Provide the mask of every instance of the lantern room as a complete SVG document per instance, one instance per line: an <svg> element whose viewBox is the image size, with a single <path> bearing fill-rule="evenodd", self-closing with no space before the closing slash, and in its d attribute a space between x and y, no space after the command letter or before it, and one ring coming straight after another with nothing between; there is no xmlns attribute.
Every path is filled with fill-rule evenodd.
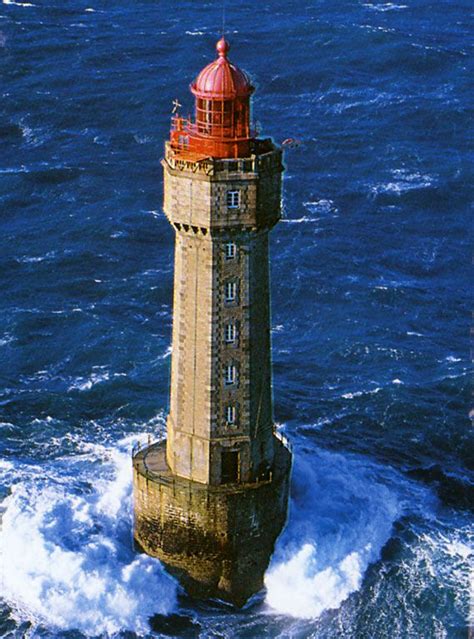
<svg viewBox="0 0 474 639"><path fill-rule="evenodd" d="M228 54L230 47L225 39L221 37L216 46L218 57L201 71L190 87L195 97L195 121L176 116L172 120L171 146L176 152L192 158L205 157L227 158L248 157L251 152L251 143L254 137L250 127L250 97L254 89L245 73L229 61Z"/></svg>

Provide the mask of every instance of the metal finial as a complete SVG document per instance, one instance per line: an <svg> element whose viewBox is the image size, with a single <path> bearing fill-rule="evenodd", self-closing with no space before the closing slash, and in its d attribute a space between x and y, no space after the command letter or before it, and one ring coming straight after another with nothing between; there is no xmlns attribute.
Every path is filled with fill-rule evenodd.
<svg viewBox="0 0 474 639"><path fill-rule="evenodd" d="M226 41L224 37L223 37L217 42L216 47L219 57L224 58L228 57L227 56L228 51L230 50L230 46L228 42Z"/></svg>

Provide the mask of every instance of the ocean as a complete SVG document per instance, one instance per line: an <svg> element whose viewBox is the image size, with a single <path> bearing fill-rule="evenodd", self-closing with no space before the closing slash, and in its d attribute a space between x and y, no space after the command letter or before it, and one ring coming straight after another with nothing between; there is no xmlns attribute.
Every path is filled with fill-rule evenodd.
<svg viewBox="0 0 474 639"><path fill-rule="evenodd" d="M262 135L300 141L285 152L283 219L271 233L272 325L275 418L293 446L295 457L288 522L265 577L266 588L242 610L188 598L155 560L135 553L132 546L131 449L135 442L164 436L168 397L172 315L173 231L163 216L161 158L175 98L191 113L190 82L213 57L222 22L222 3L154 0L2 0L0 7L0 520L0 636L8 638L161 637L243 639L466 639L469 633L469 570L472 561L473 445L470 424L470 191L472 159L469 76L469 22L472 5L466 1L280 0L226 3L226 27L231 59L248 72L256 87L252 111Z"/></svg>

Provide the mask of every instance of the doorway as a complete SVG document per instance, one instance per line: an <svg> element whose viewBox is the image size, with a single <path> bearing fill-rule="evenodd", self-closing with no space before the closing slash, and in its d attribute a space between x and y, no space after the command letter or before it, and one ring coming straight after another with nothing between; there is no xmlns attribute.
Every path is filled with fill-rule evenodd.
<svg viewBox="0 0 474 639"><path fill-rule="evenodd" d="M223 451L221 458L221 483L234 483L238 481L239 471L239 451Z"/></svg>

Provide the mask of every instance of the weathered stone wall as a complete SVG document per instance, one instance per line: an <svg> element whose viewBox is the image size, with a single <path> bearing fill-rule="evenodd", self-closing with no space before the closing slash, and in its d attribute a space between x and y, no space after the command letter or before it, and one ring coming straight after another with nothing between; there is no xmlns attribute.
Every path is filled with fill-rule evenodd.
<svg viewBox="0 0 474 639"><path fill-rule="evenodd" d="M276 149L261 159L223 164L227 169L210 174L197 163L179 169L165 161L165 211L176 232L171 390L167 458L171 470L179 476L203 483L220 484L222 479L222 451L235 451L238 455L238 481L249 482L269 471L273 462L269 289L268 262L268 231L280 216L281 153ZM240 204L236 210L226 206L228 190L239 190ZM225 326L230 323L236 325L237 339L233 345L225 342ZM230 365L236 366L237 382L231 385L224 384L225 368ZM236 299L232 303L225 300L225 289L228 282L236 283ZM226 423L226 408L233 405L236 412L235 424ZM235 258L225 259L226 243L235 243ZM247 170L227 170L234 165Z"/></svg>
<svg viewBox="0 0 474 639"><path fill-rule="evenodd" d="M277 465L272 480L258 484L229 487L207 487L185 480L174 481L170 472L159 475L148 474L137 455L134 466L135 523L134 538L145 552L162 560L171 572L177 575L190 594L204 597L219 597L240 606L263 586L263 576L274 548L275 541L286 521L290 464L290 454L281 444L274 442L277 448ZM160 452L155 451L151 454L165 454L163 445Z"/></svg>
<svg viewBox="0 0 474 639"><path fill-rule="evenodd" d="M162 163L164 170L164 211L171 223L209 230L227 230L231 228L271 228L280 218L282 158L281 150L276 148L262 156L252 156L249 161L219 162L221 169L211 171L205 164L198 161L176 164L172 159L172 154L168 148ZM241 206L237 209L228 209L226 199L227 190L241 190Z"/></svg>
<svg viewBox="0 0 474 639"><path fill-rule="evenodd" d="M240 477L242 481L250 481L272 464L272 420L268 254L268 237L266 231L256 232L243 231L229 235L208 236L201 233L179 231L176 236L173 340L170 411L168 422L168 463L177 475L205 483L219 484L221 449L230 448L240 451ZM224 379L226 365L235 365L237 374L237 383L226 386ZM225 302L225 285L231 281L237 283L237 296L234 302ZM225 326L230 323L236 326L236 342L230 344L225 342ZM226 422L225 413L227 405L234 405L236 412L236 422L231 425ZM236 256L230 260L225 258L225 247L230 238L236 245Z"/></svg>
<svg viewBox="0 0 474 639"><path fill-rule="evenodd" d="M209 417L211 412L212 343L215 320L213 313L214 278L213 259L213 243L208 235L182 232L177 232L175 251L174 306L171 379L170 410L168 421L168 463L176 474L205 483L210 481L210 448L211 426Z"/></svg>

